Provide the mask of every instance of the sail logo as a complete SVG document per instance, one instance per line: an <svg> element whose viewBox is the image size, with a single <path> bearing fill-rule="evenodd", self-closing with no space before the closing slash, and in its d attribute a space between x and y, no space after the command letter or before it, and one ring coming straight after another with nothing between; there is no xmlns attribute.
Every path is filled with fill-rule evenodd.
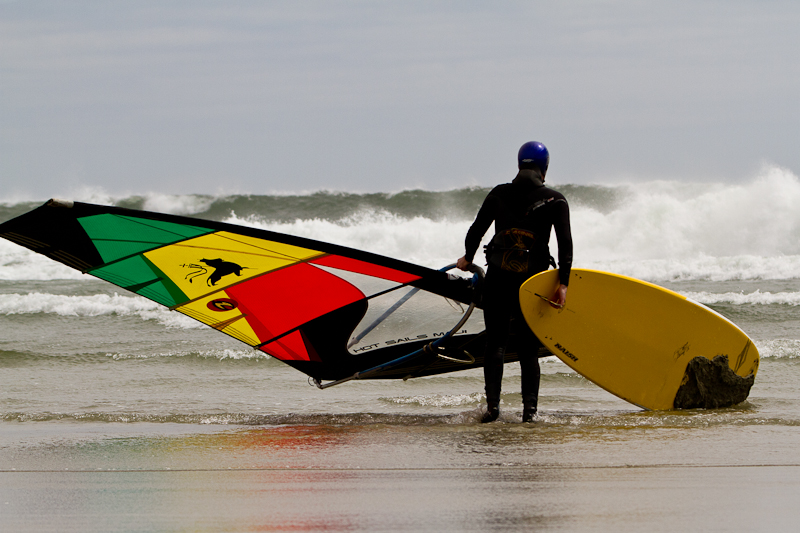
<svg viewBox="0 0 800 533"><path fill-rule="evenodd" d="M226 298L220 298L211 301L207 303L207 307L211 310L221 312L230 311L235 309L238 307L238 303L234 300Z"/></svg>
<svg viewBox="0 0 800 533"><path fill-rule="evenodd" d="M214 286L226 275L234 274L241 277L241 271L247 268L232 262L225 261L221 259L201 259L198 263L202 263L206 266L194 263L184 264L180 266L193 269L183 278L192 283L195 278L209 274L206 282L208 286Z"/></svg>

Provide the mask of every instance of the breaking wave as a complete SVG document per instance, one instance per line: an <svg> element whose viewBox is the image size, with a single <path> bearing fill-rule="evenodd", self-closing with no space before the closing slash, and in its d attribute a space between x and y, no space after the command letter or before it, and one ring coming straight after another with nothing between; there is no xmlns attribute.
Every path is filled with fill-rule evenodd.
<svg viewBox="0 0 800 533"><path fill-rule="evenodd" d="M697 184L674 181L607 186L552 185L564 192L570 201L575 253L575 266L610 271L650 281L800 279L800 181L791 171L769 166L747 184ZM78 199L243 224L365 250L436 268L449 264L463 254L463 238L488 189L475 187L448 191L413 190L396 193L362 194L324 191L290 195L233 195L229 196L152 194L113 199L101 192L89 191ZM81 279L81 274L0 239L0 280ZM0 221L16 216L34 207L35 203L11 200L0 203Z"/></svg>
<svg viewBox="0 0 800 533"><path fill-rule="evenodd" d="M33 292L26 294L0 294L0 315L49 314L70 317L94 317L106 315L137 316L144 320L153 320L168 327L186 329L205 328L206 326L179 313L171 312L166 308L143 297L99 294L87 296L58 295Z"/></svg>

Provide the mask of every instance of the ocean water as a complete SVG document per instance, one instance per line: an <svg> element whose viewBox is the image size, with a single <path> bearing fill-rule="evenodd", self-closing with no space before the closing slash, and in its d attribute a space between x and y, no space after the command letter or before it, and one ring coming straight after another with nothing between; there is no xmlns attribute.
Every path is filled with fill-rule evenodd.
<svg viewBox="0 0 800 533"><path fill-rule="evenodd" d="M656 283L703 303L732 320L754 340L763 360L748 401L729 409L646 412L599 389L553 357L543 360L540 414L535 424L520 424L519 366L507 364L500 423L478 425L484 395L481 369L405 381L362 381L318 391L301 372L179 314L0 239L0 529L30 531L503 530L672 530L679 525L716 524L721 514L754 531L769 523L780 531L798 517L793 500L800 478L800 208L800 179L784 169L768 168L750 182L730 185L662 182L607 186L555 184L570 200L576 267L606 270ZM463 237L488 189L468 188L448 191L417 190L380 194L318 192L294 195L172 196L152 194L119 198L95 193L71 198L248 225L349 246L437 268L454 262L463 252ZM0 202L0 222L44 203L46 199ZM673 518L659 505L665 501L683 505L685 512ZM746 509L734 503L746 493L761 504ZM696 503L700 495L718 509L712 512ZM624 503L607 496L612 489L622 491ZM36 509L46 500L51 519ZM104 481L82 474L105 472ZM172 494L169 506L158 495Z"/></svg>

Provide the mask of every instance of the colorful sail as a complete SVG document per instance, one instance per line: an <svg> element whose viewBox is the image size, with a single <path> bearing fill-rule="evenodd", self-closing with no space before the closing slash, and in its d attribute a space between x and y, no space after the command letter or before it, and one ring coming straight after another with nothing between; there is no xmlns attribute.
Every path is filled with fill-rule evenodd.
<svg viewBox="0 0 800 533"><path fill-rule="evenodd" d="M184 314L291 365L318 380L336 380L387 363L442 337L463 315L474 295L469 280L451 277L446 273L374 254L294 236L211 221L112 207L52 200L37 209L0 225L0 236L81 271L114 284ZM375 372L373 378L390 378L433 374L478 366L481 358L473 365L440 358L434 355ZM452 338L458 349L482 355L482 314L477 311Z"/></svg>

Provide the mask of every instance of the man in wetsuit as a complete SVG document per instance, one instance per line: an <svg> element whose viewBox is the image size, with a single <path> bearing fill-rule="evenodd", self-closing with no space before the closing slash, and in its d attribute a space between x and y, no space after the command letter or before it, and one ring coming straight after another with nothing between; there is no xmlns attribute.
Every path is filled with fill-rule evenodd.
<svg viewBox="0 0 800 533"><path fill-rule="evenodd" d="M548 244L552 228L554 227L558 243L559 284L555 289L551 304L557 307L565 304L572 259L572 242L567 201L562 194L543 185L549 162L549 154L543 143L529 142L521 147L518 154L519 172L512 183L498 185L486 197L465 239L465 255L456 261L459 269L467 270L485 233L491 224L495 222L495 235L487 250L488 267L483 289L482 303L486 326L487 342L484 358L485 391L487 398L487 411L480 422L490 422L499 418L499 407L505 350L511 332L519 337L518 348L522 377L523 422L530 422L537 411L540 370L538 359L538 349L541 345L526 324L521 312L518 293L520 285L534 274L548 269L551 259Z"/></svg>

